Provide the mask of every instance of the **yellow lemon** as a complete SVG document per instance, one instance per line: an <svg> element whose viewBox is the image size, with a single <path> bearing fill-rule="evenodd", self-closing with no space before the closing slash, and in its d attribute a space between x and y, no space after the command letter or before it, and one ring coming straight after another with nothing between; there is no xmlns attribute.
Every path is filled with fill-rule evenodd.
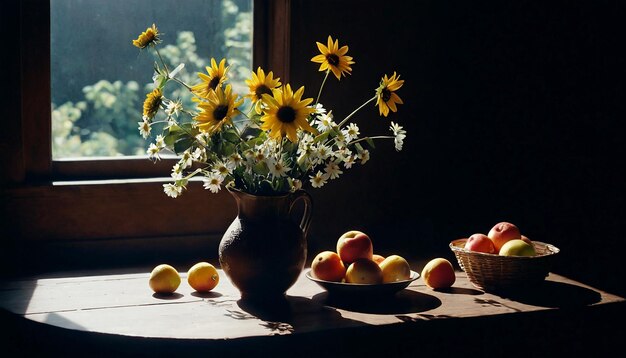
<svg viewBox="0 0 626 358"><path fill-rule="evenodd" d="M149 283L150 288L156 293L172 293L180 286L181 279L179 274L175 268L167 264L160 264L153 269L150 276Z"/></svg>
<svg viewBox="0 0 626 358"><path fill-rule="evenodd" d="M381 268L383 276L383 283L402 281L410 279L411 275L411 271L409 263L402 257L398 255L390 255L378 264Z"/></svg>
<svg viewBox="0 0 626 358"><path fill-rule="evenodd" d="M188 271L187 280L190 286L194 289L199 292L206 292L210 291L218 285L219 281L219 275L217 269L211 264L207 262L199 262L192 266Z"/></svg>

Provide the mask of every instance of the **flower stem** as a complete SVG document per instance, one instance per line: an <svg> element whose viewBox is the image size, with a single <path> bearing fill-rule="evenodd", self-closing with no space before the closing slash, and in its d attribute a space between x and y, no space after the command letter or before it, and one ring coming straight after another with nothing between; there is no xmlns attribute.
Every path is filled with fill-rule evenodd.
<svg viewBox="0 0 626 358"><path fill-rule="evenodd" d="M185 87L188 91L192 92L192 88L188 85L182 81L178 79L175 77L169 77L169 74L168 77L169 78L180 84Z"/></svg>
<svg viewBox="0 0 626 358"><path fill-rule="evenodd" d="M153 45L153 47L160 61L166 72L166 75L169 79L169 70L163 59L160 54L160 53L157 48L156 45Z"/></svg>
<svg viewBox="0 0 626 358"><path fill-rule="evenodd" d="M392 136L373 136L371 137L364 137L354 141L347 143L350 144L354 144L365 140L372 139L393 139L396 137Z"/></svg>
<svg viewBox="0 0 626 358"><path fill-rule="evenodd" d="M377 98L377 96L374 96L352 112L343 120L339 123L338 127L341 128L348 120L349 119L361 109L371 102Z"/></svg>
<svg viewBox="0 0 626 358"><path fill-rule="evenodd" d="M323 88L328 77L330 72L330 70L327 70L324 78L319 90L317 98L315 104L318 104Z"/></svg>

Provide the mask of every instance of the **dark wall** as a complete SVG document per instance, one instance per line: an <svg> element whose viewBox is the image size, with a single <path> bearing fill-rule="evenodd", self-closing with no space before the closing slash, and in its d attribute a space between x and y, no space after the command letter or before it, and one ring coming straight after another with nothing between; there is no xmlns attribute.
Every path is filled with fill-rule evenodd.
<svg viewBox="0 0 626 358"><path fill-rule="evenodd" d="M386 133L390 119L401 124L409 131L404 150L397 154L390 142L380 142L372 153L371 162L345 172L342 178L319 190L311 190L317 204L310 241L311 251L332 248L338 235L352 228L368 231L379 251L394 251L421 258L443 255L453 258L448 247L449 241L478 232L486 232L498 221L512 221L531 239L552 243L563 250L555 271L623 293L624 266L620 262L625 214L623 139L625 57L623 49L625 3L613 1L523 1L505 2L429 1L399 2L322 0L292 2L291 86L305 85L308 97L315 97L323 76L309 59L317 54L316 41L325 42L329 34L351 47L348 54L354 57L353 74L339 81L331 76L320 100L340 119L372 96L381 76L397 71L406 82L398 93L405 103L389 118L380 117L373 104L354 118L363 133Z"/></svg>

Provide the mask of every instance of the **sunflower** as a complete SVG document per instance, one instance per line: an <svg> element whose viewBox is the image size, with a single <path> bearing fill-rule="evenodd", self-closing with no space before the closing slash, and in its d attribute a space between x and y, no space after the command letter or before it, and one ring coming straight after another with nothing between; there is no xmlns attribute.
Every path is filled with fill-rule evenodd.
<svg viewBox="0 0 626 358"><path fill-rule="evenodd" d="M386 74L381 80L380 85L376 90L377 99L376 103L379 107L380 116L381 115L386 117L389 113L389 110L397 112L396 104L403 104L403 102L399 96L394 92L402 87L404 80L400 80L400 76L395 73L389 79Z"/></svg>
<svg viewBox="0 0 626 358"><path fill-rule="evenodd" d="M250 98L255 105L255 110L257 114L262 114L263 94L267 94L272 95L272 90L273 90L281 86L280 79L278 78L273 79L273 72L271 71L266 75L264 71L261 67L258 66L257 73L252 72L252 77L245 81L249 88L249 93L246 97Z"/></svg>
<svg viewBox="0 0 626 358"><path fill-rule="evenodd" d="M192 91L198 95L204 98L208 98L210 92L211 92L222 86L222 84L229 79L226 75L228 71L230 66L225 66L226 59L222 59L219 64L219 67L214 57L211 60L211 66L206 67L207 74L202 73L198 73L198 75L202 81L202 82L192 87Z"/></svg>
<svg viewBox="0 0 626 358"><path fill-rule="evenodd" d="M143 106L143 116L151 119L156 115L162 102L162 92L158 87L151 92L147 94Z"/></svg>
<svg viewBox="0 0 626 358"><path fill-rule="evenodd" d="M229 83L224 90L220 87L210 92L205 100L201 100L198 106L200 110L199 114L193 119L198 122L197 126L202 132L211 133L219 132L225 123L230 123L232 126L232 117L237 113L237 107L243 103L243 99L237 99L237 95L232 93L231 85Z"/></svg>
<svg viewBox="0 0 626 358"><path fill-rule="evenodd" d="M137 39L132 41L133 45L141 49L145 48L149 45L159 43L160 41L158 29L157 29L155 24L153 24L152 27L147 28L144 32L139 35Z"/></svg>
<svg viewBox="0 0 626 358"><path fill-rule="evenodd" d="M343 46L339 48L338 40L333 41L332 37L328 36L327 46L317 41L317 46L321 53L311 59L312 62L321 63L319 71L324 71L328 70L332 71L339 81L341 79L341 75L351 74L352 69L350 65L354 64L353 58L345 55L348 50L348 46Z"/></svg>
<svg viewBox="0 0 626 358"><path fill-rule="evenodd" d="M302 129L316 134L316 130L308 123L307 118L309 114L313 113L315 109L307 106L314 100L311 98L300 100L304 91L304 87L300 87L294 94L289 84L280 89L275 89L271 97L268 93L263 95L264 100L268 107L265 114L261 118L262 123L261 128L266 131L271 131L270 136L274 138L278 138L286 135L291 142L297 142L297 129Z"/></svg>

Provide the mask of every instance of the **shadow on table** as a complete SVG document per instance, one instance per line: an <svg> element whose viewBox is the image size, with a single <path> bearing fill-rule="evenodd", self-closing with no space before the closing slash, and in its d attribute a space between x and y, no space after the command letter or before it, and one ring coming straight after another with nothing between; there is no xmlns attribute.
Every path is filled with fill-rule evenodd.
<svg viewBox="0 0 626 358"><path fill-rule="evenodd" d="M317 301L304 297L284 295L286 296L252 300L244 299L239 299L236 303L237 309L228 310L228 315L233 318L242 320L251 319L257 319L264 322L260 324L270 330L272 334L288 334L294 332L310 330L313 327L330 325L336 327L343 327L358 326L358 322L353 321L345 318L337 311L331 307L327 307Z"/></svg>
<svg viewBox="0 0 626 358"><path fill-rule="evenodd" d="M427 294L410 290L403 290L394 295L376 296L362 297L364 296L336 295L323 292L313 296L313 300L327 306L363 313L378 314L402 314L424 312L439 307L442 303L437 297Z"/></svg>
<svg viewBox="0 0 626 358"><path fill-rule="evenodd" d="M495 292L502 297L508 298L526 304L543 307L554 308L572 308L590 305L601 301L601 296L599 292L583 287L567 283L550 281L546 281L536 286L529 288L500 290L502 291Z"/></svg>

